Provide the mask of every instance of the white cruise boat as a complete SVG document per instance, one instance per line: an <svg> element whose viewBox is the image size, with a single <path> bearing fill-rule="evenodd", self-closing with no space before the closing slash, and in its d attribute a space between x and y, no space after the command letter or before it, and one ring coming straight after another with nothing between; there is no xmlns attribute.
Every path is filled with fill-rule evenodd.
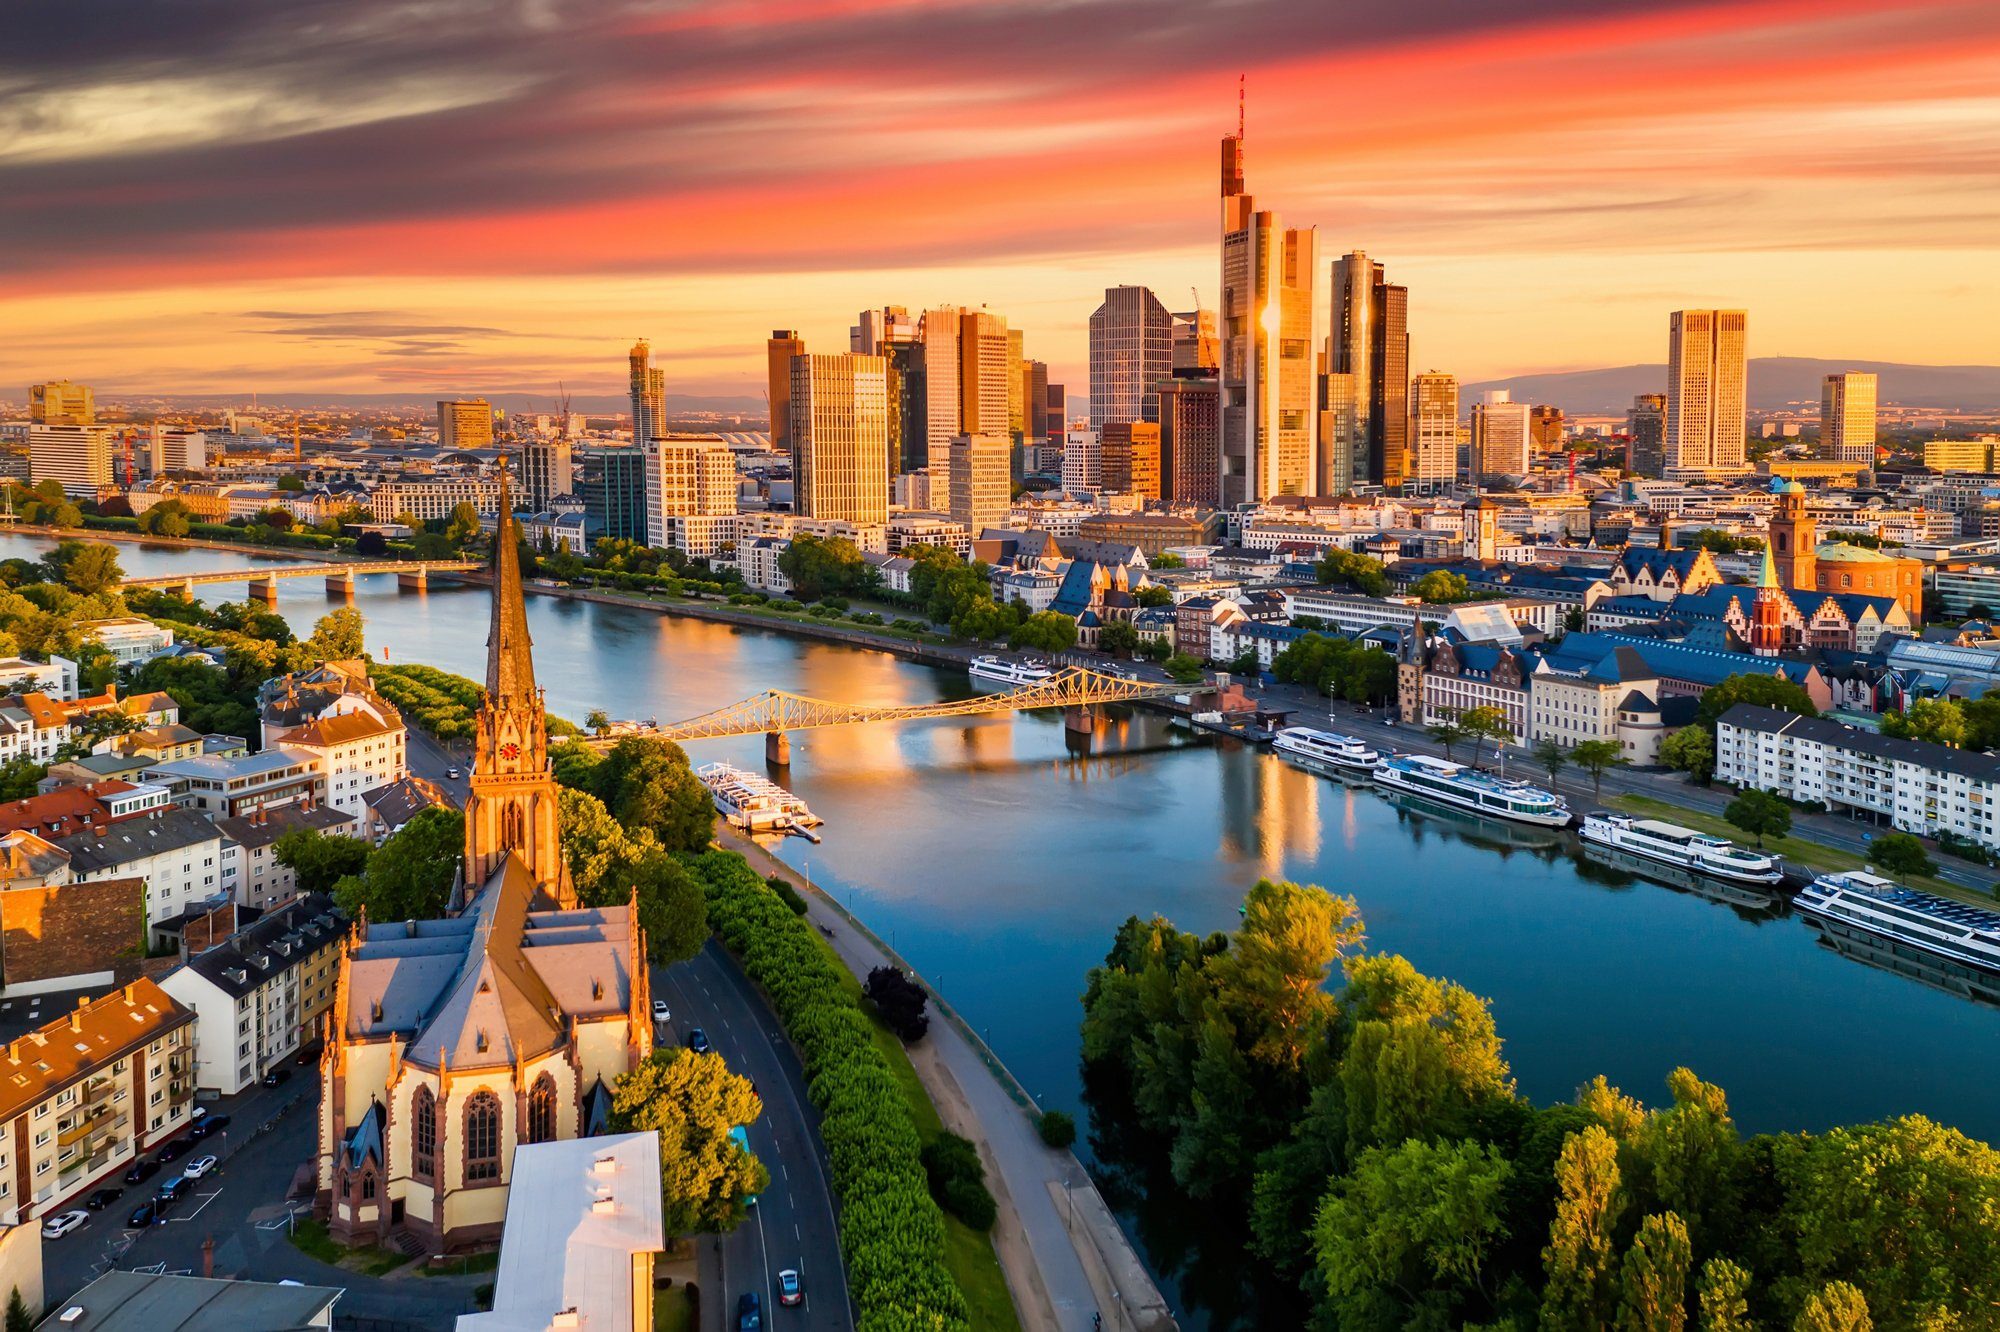
<svg viewBox="0 0 2000 1332"><path fill-rule="evenodd" d="M967 668L972 679L1013 687L1039 683L1050 679L1054 673L1047 665L1034 660L1016 661L992 655L976 657Z"/></svg>
<svg viewBox="0 0 2000 1332"><path fill-rule="evenodd" d="M1782 881L1783 871L1776 858L1739 847L1725 839L1666 822L1598 812L1585 817L1581 830L1582 839L1682 869L1743 883L1774 884Z"/></svg>
<svg viewBox="0 0 2000 1332"><path fill-rule="evenodd" d="M1903 887L1887 879L1861 871L1822 874L1796 896L1793 906L1832 936L1887 945L1888 952L1927 959L1989 975L2000 971L2000 913Z"/></svg>
<svg viewBox="0 0 2000 1332"><path fill-rule="evenodd" d="M809 829L822 823L801 798L763 776L717 761L699 768L696 774L710 792L714 805L731 826L752 833L798 833L810 837Z"/></svg>
<svg viewBox="0 0 2000 1332"><path fill-rule="evenodd" d="M1307 767L1327 768L1360 773L1373 772L1382 760L1382 754L1362 741L1346 735L1310 727L1287 727L1277 732L1273 742L1274 749Z"/></svg>
<svg viewBox="0 0 2000 1332"><path fill-rule="evenodd" d="M1395 755L1384 760L1373 772L1377 785L1498 819L1544 826L1565 827L1573 817L1562 797L1524 782L1506 779L1442 759L1424 755Z"/></svg>

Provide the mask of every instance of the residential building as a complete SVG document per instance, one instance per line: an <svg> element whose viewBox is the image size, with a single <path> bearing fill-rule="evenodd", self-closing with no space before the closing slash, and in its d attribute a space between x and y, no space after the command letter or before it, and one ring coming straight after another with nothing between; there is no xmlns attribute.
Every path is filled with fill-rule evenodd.
<svg viewBox="0 0 2000 1332"><path fill-rule="evenodd" d="M172 428L157 422L149 428L147 461L149 472L156 477L170 473L200 472L208 465L206 433Z"/></svg>
<svg viewBox="0 0 2000 1332"><path fill-rule="evenodd" d="M29 385L29 419L33 425L91 425L95 423L94 393L91 387L62 380Z"/></svg>
<svg viewBox="0 0 2000 1332"><path fill-rule="evenodd" d="M269 807L305 802L326 803L326 780L319 767L319 755L307 751L279 746L258 753L235 756L209 755L159 764L144 773L145 782L168 787L178 804L216 819L236 817Z"/></svg>
<svg viewBox="0 0 2000 1332"><path fill-rule="evenodd" d="M1413 417L1410 462L1406 481L1420 491L1435 491L1455 481L1458 473L1459 386L1455 376L1434 370L1416 375L1412 382L1411 396Z"/></svg>
<svg viewBox="0 0 2000 1332"><path fill-rule="evenodd" d="M1509 390L1487 390L1472 410L1473 470L1482 481L1517 481L1526 477L1531 468L1530 408L1528 404L1512 402Z"/></svg>
<svg viewBox="0 0 2000 1332"><path fill-rule="evenodd" d="M437 404L439 446L444 449L469 450L490 448L493 443L493 410L488 400L476 399L440 400Z"/></svg>
<svg viewBox="0 0 2000 1332"><path fill-rule="evenodd" d="M66 496L96 500L100 491L115 484L113 464L114 432L111 427L86 424L48 424L29 427L30 480L36 485L51 479L61 484Z"/></svg>
<svg viewBox="0 0 2000 1332"><path fill-rule="evenodd" d="M1157 391L1163 499L1176 504L1216 507L1220 498L1221 452L1220 384L1212 374L1206 378L1176 377L1160 385Z"/></svg>
<svg viewBox="0 0 2000 1332"><path fill-rule="evenodd" d="M1626 428L1628 439L1627 470L1638 477L1661 478L1665 467L1665 446L1667 411L1667 397L1663 394L1643 394L1635 396L1633 405L1628 411Z"/></svg>
<svg viewBox="0 0 2000 1332"><path fill-rule="evenodd" d="M574 465L574 446L566 439L555 438L530 442L521 452L522 483L529 509L538 512L548 510L556 498L575 494Z"/></svg>
<svg viewBox="0 0 2000 1332"><path fill-rule="evenodd" d="M1668 476L1693 476L1741 471L1745 463L1746 397L1746 311L1740 309L1680 310L1670 315L1669 382L1663 465Z"/></svg>
<svg viewBox="0 0 2000 1332"><path fill-rule="evenodd" d="M1826 374L1822 386L1819 456L1826 459L1873 465L1876 454L1877 424L1877 376L1873 373L1848 371Z"/></svg>
<svg viewBox="0 0 2000 1332"><path fill-rule="evenodd" d="M1073 496L1089 494L1100 489L1103 483L1102 462L1102 445L1100 433L1094 430L1078 429L1069 432L1062 456L1062 485L1065 492Z"/></svg>
<svg viewBox="0 0 2000 1332"><path fill-rule="evenodd" d="M372 517L379 522L395 521L406 515L422 522L447 520L459 503L469 504L480 513L493 513L498 503L499 484L496 479L473 476L462 476L416 481L389 481L379 484L369 495L368 505Z"/></svg>
<svg viewBox="0 0 2000 1332"><path fill-rule="evenodd" d="M972 531L964 524L937 513L913 511L892 514L887 525L886 553L899 554L912 546L933 546L951 550L963 558L969 556Z"/></svg>
<svg viewBox="0 0 2000 1332"><path fill-rule="evenodd" d="M1222 141L1221 193L1222 197L1221 410L1221 503L1228 507L1282 493L1309 493L1317 480L1317 398L1313 349L1313 300L1316 236L1311 230L1284 229L1278 213L1258 210L1244 183L1244 136L1240 131Z"/></svg>
<svg viewBox="0 0 2000 1332"><path fill-rule="evenodd" d="M774 595L788 594L792 588L778 561L790 544L789 538L754 536L745 536L737 543L736 556L738 569L747 586Z"/></svg>
<svg viewBox="0 0 2000 1332"><path fill-rule="evenodd" d="M649 458L641 448L617 448L586 454L582 467L581 491L585 506L585 528L589 537L629 540L650 545L648 509Z"/></svg>
<svg viewBox="0 0 2000 1332"><path fill-rule="evenodd" d="M150 807L61 835L45 837L66 854L74 883L135 880L142 881L146 930L183 915L189 906L228 891L223 836L209 820L192 811L168 807ZM162 800L166 793L154 786L150 791Z"/></svg>
<svg viewBox="0 0 2000 1332"><path fill-rule="evenodd" d="M1354 476L1392 487L1399 486L1409 477L1409 344L1407 322L1407 288L1387 283L1383 266L1356 250L1333 262L1326 367L1329 374L1353 374L1358 438L1355 442Z"/></svg>
<svg viewBox="0 0 2000 1332"><path fill-rule="evenodd" d="M373 789L366 794L359 835L372 844L379 845L400 830L419 813L431 808L457 809L456 803L443 788L423 778L411 775Z"/></svg>
<svg viewBox="0 0 2000 1332"><path fill-rule="evenodd" d="M964 434L953 437L949 445L949 516L973 533L1005 522L1009 510L1011 493L1009 467L1011 447L1005 434Z"/></svg>
<svg viewBox="0 0 2000 1332"><path fill-rule="evenodd" d="M712 559L722 554L736 541L738 529L738 473L733 452L719 435L670 433L655 435L645 443L646 543L656 547L677 549L691 557Z"/></svg>
<svg viewBox="0 0 2000 1332"><path fill-rule="evenodd" d="M324 716L273 732L267 723L265 743L309 755L323 778L325 803L357 822L363 815L366 794L378 787L398 780L407 774L406 729L399 713L371 690L354 709Z"/></svg>
<svg viewBox="0 0 2000 1332"><path fill-rule="evenodd" d="M637 448L666 428L664 403L665 391L664 370L651 366L649 342L641 338L629 352L629 395L631 407L633 445Z"/></svg>
<svg viewBox="0 0 2000 1332"><path fill-rule="evenodd" d="M138 960L151 946L145 911L145 884L138 878L101 879L81 884L73 876L69 852L31 831L15 830L0 834L0 966L4 966L4 997L10 1001L55 992L107 987L137 973Z"/></svg>
<svg viewBox="0 0 2000 1332"><path fill-rule="evenodd" d="M67 1332L246 1332L250 1329L333 1329L335 1304L346 1291L344 1287L312 1286L292 1281L270 1282L200 1277L156 1271L123 1271L112 1267L65 1300L44 1326Z"/></svg>
<svg viewBox="0 0 2000 1332"><path fill-rule="evenodd" d="M346 940L346 923L327 894L305 894L286 902L219 944L201 950L160 980L160 988L194 1014L195 1078L197 1088L230 1096L257 1085L266 1072L289 1063L303 1045L312 1040L332 1003L340 955Z"/></svg>
<svg viewBox="0 0 2000 1332"><path fill-rule="evenodd" d="M1108 491L1133 494L1145 499L1162 499L1161 427L1155 422L1126 420L1109 422L1101 427L1102 485Z"/></svg>
<svg viewBox="0 0 2000 1332"><path fill-rule="evenodd" d="M1089 318L1088 331L1090 425L1100 430L1111 424L1159 421L1156 389L1173 375L1173 317L1147 287L1123 285L1105 289L1103 301Z"/></svg>
<svg viewBox="0 0 2000 1332"><path fill-rule="evenodd" d="M19 1225L61 1211L65 1203L131 1163L140 1154L185 1127L193 1098L193 1015L151 981L142 977L7 1044L0 1051L0 1156L10 1164L0 1175L0 1212Z"/></svg>
<svg viewBox="0 0 2000 1332"><path fill-rule="evenodd" d="M796 512L804 515L865 523L886 522L889 478L887 364L883 358L850 353L838 355L796 355L790 363L790 444ZM1004 325L1000 335L997 409L1003 431L1006 409Z"/></svg>
<svg viewBox="0 0 2000 1332"><path fill-rule="evenodd" d="M19 657L0 658L0 695L28 692L38 692L59 701L75 700L78 690L76 661L52 653L47 662L35 662Z"/></svg>

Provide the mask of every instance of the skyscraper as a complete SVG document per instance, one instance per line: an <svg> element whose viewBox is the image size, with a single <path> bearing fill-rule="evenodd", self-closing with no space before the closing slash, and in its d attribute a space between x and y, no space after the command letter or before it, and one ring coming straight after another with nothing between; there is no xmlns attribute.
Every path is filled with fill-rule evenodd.
<svg viewBox="0 0 2000 1332"><path fill-rule="evenodd" d="M955 434L1010 436L1009 339L1005 317L983 311L963 310L959 326L958 420L960 429Z"/></svg>
<svg viewBox="0 0 2000 1332"><path fill-rule="evenodd" d="M1873 373L1849 371L1828 374L1823 379L1819 454L1823 459L1874 464L1877 436L1877 376Z"/></svg>
<svg viewBox="0 0 2000 1332"><path fill-rule="evenodd" d="M1205 374L1212 377L1219 372L1220 354L1217 318L1214 310L1198 309L1172 314L1171 372L1176 376Z"/></svg>
<svg viewBox="0 0 2000 1332"><path fill-rule="evenodd" d="M1452 374L1431 371L1414 376L1412 387L1413 415L1413 442L1410 471L1405 481L1421 491L1434 491L1456 480L1458 467L1459 384Z"/></svg>
<svg viewBox="0 0 2000 1332"><path fill-rule="evenodd" d="M650 366L650 350L648 342L642 339L634 345L629 354L629 389L634 444L642 446L647 439L664 430L664 371Z"/></svg>
<svg viewBox="0 0 2000 1332"><path fill-rule="evenodd" d="M1307 493L1316 484L1317 428L1312 298L1316 242L1314 232L1284 229L1276 212L1259 212L1245 188L1242 132L1222 139L1222 203L1221 406L1222 420L1220 500L1228 507L1280 493Z"/></svg>
<svg viewBox="0 0 2000 1332"><path fill-rule="evenodd" d="M717 435L672 433L653 437L645 446L646 542L654 547L678 549L690 557L711 558L735 539L738 491L736 461L726 442Z"/></svg>
<svg viewBox="0 0 2000 1332"><path fill-rule="evenodd" d="M1509 390L1488 390L1472 410L1472 434L1474 470L1481 481L1518 480L1529 473L1531 444L1529 404L1512 402Z"/></svg>
<svg viewBox="0 0 2000 1332"><path fill-rule="evenodd" d="M1319 448L1318 477L1313 493L1324 496L1337 496L1351 492L1357 481L1367 481L1366 471L1356 471L1365 458L1365 451L1354 444L1365 434L1360 413L1360 395L1357 377L1350 373L1324 373L1319 378Z"/></svg>
<svg viewBox="0 0 2000 1332"><path fill-rule="evenodd" d="M1091 426L1101 429L1107 422L1157 421L1157 405L1152 396L1157 386L1171 376L1173 368L1173 317L1147 287L1125 285L1105 289L1103 301L1089 319L1089 390Z"/></svg>
<svg viewBox="0 0 2000 1332"><path fill-rule="evenodd" d="M1406 287L1386 283L1384 267L1356 250L1333 262L1330 292L1330 317L1326 369L1329 374L1349 373L1355 377L1357 438L1353 443L1355 477L1397 487L1409 476L1409 349Z"/></svg>
<svg viewBox="0 0 2000 1332"><path fill-rule="evenodd" d="M1665 439L1667 408L1667 399L1665 394L1642 394L1636 396L1627 416L1628 453L1626 469L1634 475L1656 479L1661 476L1665 465Z"/></svg>
<svg viewBox="0 0 2000 1332"><path fill-rule="evenodd" d="M585 531L590 538L608 537L650 544L648 522L648 458L639 448L614 448L585 454L582 470L581 493L585 507Z"/></svg>
<svg viewBox="0 0 2000 1332"><path fill-rule="evenodd" d="M1156 422L1113 421L1101 428L1101 456L1102 484L1107 491L1139 495L1146 500L1162 498L1161 426Z"/></svg>
<svg viewBox="0 0 2000 1332"><path fill-rule="evenodd" d="M439 426L439 447L446 449L477 449L491 447L493 440L493 413L489 402L483 399L441 400L436 403Z"/></svg>
<svg viewBox="0 0 2000 1332"><path fill-rule="evenodd" d="M1218 503L1220 482L1220 388L1215 375L1200 377L1177 376L1161 386L1158 394L1163 498L1175 503L1212 507Z"/></svg>
<svg viewBox="0 0 2000 1332"><path fill-rule="evenodd" d="M906 454L906 471L947 460L950 439L961 432L960 375L960 326L964 311L953 305L925 311L920 324L925 412L925 432L922 452L913 460Z"/></svg>
<svg viewBox="0 0 2000 1332"><path fill-rule="evenodd" d="M774 330L767 344L767 391L773 450L782 452L792 450L793 444L790 399L794 358L805 354L805 344L795 330Z"/></svg>
<svg viewBox="0 0 2000 1332"><path fill-rule="evenodd" d="M974 538L985 528L1001 526L1007 520L1011 493L1009 470L1010 441L1005 434L962 434L951 439L948 448L949 482L949 516L969 529Z"/></svg>
<svg viewBox="0 0 2000 1332"><path fill-rule="evenodd" d="M796 512L806 516L860 523L884 523L887 519L889 473L887 363L882 356L796 354L791 361L788 388L792 465Z"/></svg>
<svg viewBox="0 0 2000 1332"><path fill-rule="evenodd" d="M1746 311L1740 309L1678 310L1670 316L1669 385L1664 445L1665 469L1668 475L1742 470L1745 457L1746 396Z"/></svg>
<svg viewBox="0 0 2000 1332"><path fill-rule="evenodd" d="M29 387L30 423L35 424L64 425L90 425L95 421L94 395L91 387L62 380L35 384Z"/></svg>
<svg viewBox="0 0 2000 1332"><path fill-rule="evenodd" d="M1009 327L1007 334L1008 433L1017 449L1025 443L1027 435L1027 360L1025 356L1024 331Z"/></svg>
<svg viewBox="0 0 2000 1332"><path fill-rule="evenodd" d="M522 453L523 490L531 509L537 513L546 510L555 497L574 494L574 452L569 440L554 439L527 444Z"/></svg>
<svg viewBox="0 0 2000 1332"><path fill-rule="evenodd" d="M101 489L113 484L113 432L110 427L90 424L31 424L29 432L31 482L37 484L50 479L57 480L69 496L96 499Z"/></svg>
<svg viewBox="0 0 2000 1332"><path fill-rule="evenodd" d="M1047 385L1045 428L1046 439L1050 445L1059 451L1065 447L1068 436L1068 425L1066 387L1062 384L1052 383Z"/></svg>
<svg viewBox="0 0 2000 1332"><path fill-rule="evenodd" d="M1047 363L1031 359L1023 364L1023 383L1026 400L1026 415L1025 438L1029 446L1045 446L1050 435L1048 404L1049 388Z"/></svg>
<svg viewBox="0 0 2000 1332"><path fill-rule="evenodd" d="M866 355L882 355L886 347L916 342L917 326L911 319L906 308L901 306L887 306L880 309L863 310L858 316L856 324L850 327L850 351Z"/></svg>

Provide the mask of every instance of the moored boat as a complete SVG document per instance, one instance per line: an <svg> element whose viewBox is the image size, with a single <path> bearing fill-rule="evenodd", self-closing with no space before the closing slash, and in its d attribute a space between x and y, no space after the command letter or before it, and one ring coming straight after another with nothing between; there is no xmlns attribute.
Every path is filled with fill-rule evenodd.
<svg viewBox="0 0 2000 1332"><path fill-rule="evenodd" d="M1504 778L1429 755L1393 755L1380 763L1373 773L1376 784L1498 819L1551 827L1568 826L1573 816L1561 796L1525 782Z"/></svg>
<svg viewBox="0 0 2000 1332"><path fill-rule="evenodd" d="M1582 839L1674 867L1742 883L1775 884L1783 880L1783 870L1777 858L1739 847L1727 840L1664 821L1599 812L1586 816L1581 827Z"/></svg>
<svg viewBox="0 0 2000 1332"><path fill-rule="evenodd" d="M1017 661L993 655L976 657L968 666L968 672L973 679L1012 687L1038 683L1050 679L1054 672L1043 663L1030 659Z"/></svg>
<svg viewBox="0 0 2000 1332"><path fill-rule="evenodd" d="M1898 885L1890 880L1862 871L1821 874L1793 900L1795 908L1830 934L1846 938L1871 940L1893 953L1925 958L1955 968L1967 968L1985 977L2000 972L2000 913Z"/></svg>
<svg viewBox="0 0 2000 1332"><path fill-rule="evenodd" d="M697 776L709 791L714 805L731 826L753 833L795 833L812 838L810 829L822 823L801 798L763 776L718 761L697 769Z"/></svg>
<svg viewBox="0 0 2000 1332"><path fill-rule="evenodd" d="M1338 733L1304 726L1282 728L1275 735L1273 746L1276 751L1308 767L1327 768L1360 773L1373 772L1383 759L1381 753L1361 740Z"/></svg>

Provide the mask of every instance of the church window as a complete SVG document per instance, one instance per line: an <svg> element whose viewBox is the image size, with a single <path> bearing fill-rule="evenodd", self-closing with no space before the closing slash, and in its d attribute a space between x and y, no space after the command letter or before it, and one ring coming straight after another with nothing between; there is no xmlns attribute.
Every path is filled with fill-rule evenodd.
<svg viewBox="0 0 2000 1332"><path fill-rule="evenodd" d="M521 806L511 803L503 809L501 817L501 841L504 849L518 849L524 845L524 821Z"/></svg>
<svg viewBox="0 0 2000 1332"><path fill-rule="evenodd" d="M376 1179L372 1172L365 1172L362 1177L361 1196L363 1201L372 1201L376 1195Z"/></svg>
<svg viewBox="0 0 2000 1332"><path fill-rule="evenodd" d="M545 1071L536 1081L530 1093L528 1107L527 1142L536 1143L552 1141L556 1136L557 1094L554 1079Z"/></svg>
<svg viewBox="0 0 2000 1332"><path fill-rule="evenodd" d="M413 1173L420 1178L430 1179L435 1177L436 1141L436 1114L434 1098L428 1087L419 1086L413 1099Z"/></svg>
<svg viewBox="0 0 2000 1332"><path fill-rule="evenodd" d="M489 1091L480 1091L470 1098L466 1111L465 1178L468 1183L499 1178L499 1154L500 1104L498 1098Z"/></svg>

